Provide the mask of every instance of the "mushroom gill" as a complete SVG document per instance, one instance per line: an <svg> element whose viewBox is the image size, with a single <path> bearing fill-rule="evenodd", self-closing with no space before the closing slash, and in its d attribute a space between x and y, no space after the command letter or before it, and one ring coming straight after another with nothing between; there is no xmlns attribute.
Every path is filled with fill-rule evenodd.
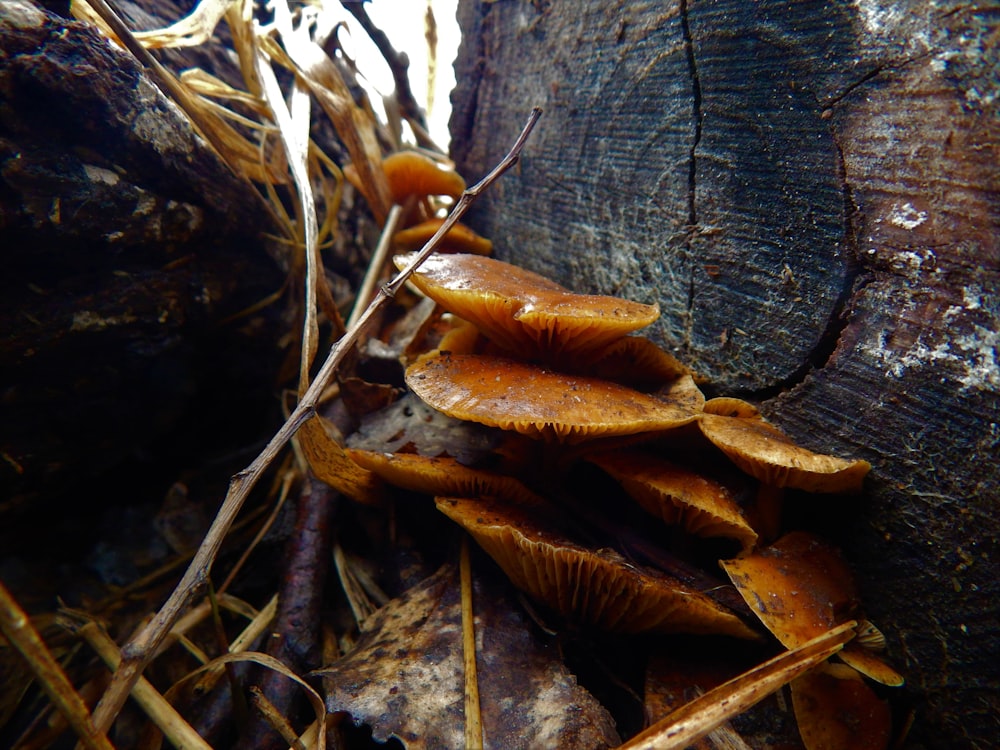
<svg viewBox="0 0 1000 750"><path fill-rule="evenodd" d="M748 639L757 638L756 634L735 615L702 593L664 574L632 565L616 552L606 548L590 549L569 539L551 520L551 509L540 503L530 504L503 502L492 499L440 498L435 499L439 510L465 529L497 563L515 585L534 599L567 617L592 624L606 630L622 633L645 632L719 634Z"/></svg>
<svg viewBox="0 0 1000 750"><path fill-rule="evenodd" d="M724 537L738 540L745 551L751 549L757 541L757 534L744 517L732 490L721 482L651 454L638 450L619 450L590 455L588 459L616 479L627 493L647 512L662 519L666 523L679 525L691 534L704 537Z"/></svg>
<svg viewBox="0 0 1000 750"><path fill-rule="evenodd" d="M660 314L657 306L601 295L576 294L540 275L491 258L462 253L430 256L411 277L414 285L449 311L473 323L492 341L507 351L525 359L570 362L600 350L612 342L655 321ZM396 267L403 268L409 264L411 255L395 257Z"/></svg>

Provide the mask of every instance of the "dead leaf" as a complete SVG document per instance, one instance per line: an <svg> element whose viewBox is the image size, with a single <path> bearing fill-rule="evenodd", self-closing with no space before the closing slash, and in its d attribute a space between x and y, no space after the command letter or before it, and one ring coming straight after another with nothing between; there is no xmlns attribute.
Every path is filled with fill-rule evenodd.
<svg viewBox="0 0 1000 750"><path fill-rule="evenodd" d="M374 614L366 626L366 633L355 650L331 666L317 671L327 688L327 708L330 713L347 713L356 724L369 724L374 739L381 742L397 737L410 750L429 748L460 748L465 746L464 693L460 599L457 571L450 564ZM512 596L477 577L474 592L478 671L485 748L605 748L620 743L609 715L563 666L555 648L541 639L518 611L507 605Z"/></svg>

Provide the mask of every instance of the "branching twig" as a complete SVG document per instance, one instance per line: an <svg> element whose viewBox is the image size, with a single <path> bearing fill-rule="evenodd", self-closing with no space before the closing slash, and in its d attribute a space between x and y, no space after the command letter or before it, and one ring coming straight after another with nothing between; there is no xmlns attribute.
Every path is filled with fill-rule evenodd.
<svg viewBox="0 0 1000 750"><path fill-rule="evenodd" d="M386 34L373 23L362 3L356 2L346 2L342 1L343 7L354 16L379 50L390 69L394 82L396 98L400 108L408 118L416 122L420 127L421 134L426 132L427 125L422 110L413 95L409 83L407 59L393 48ZM430 145L424 142L420 145Z"/></svg>
<svg viewBox="0 0 1000 750"><path fill-rule="evenodd" d="M261 453L249 466L232 478L226 497L202 544L181 580L167 601L144 628L134 635L122 649L122 661L93 715L98 729L107 730L121 709L130 691L151 659L153 654L189 601L206 583L210 569L225 536L250 492L266 469L301 426L313 416L320 397L344 358L357 342L374 316L396 293L483 191L517 162L524 145L541 114L540 108L534 108L512 148L489 174L464 192L444 223L408 266L389 283L381 287L378 294L357 322L334 346L313 382L303 395L298 405Z"/></svg>

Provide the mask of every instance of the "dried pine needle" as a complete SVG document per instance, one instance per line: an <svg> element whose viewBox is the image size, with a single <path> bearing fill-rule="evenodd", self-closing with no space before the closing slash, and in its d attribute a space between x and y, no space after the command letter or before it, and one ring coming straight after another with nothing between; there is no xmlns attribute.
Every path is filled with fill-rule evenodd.
<svg viewBox="0 0 1000 750"><path fill-rule="evenodd" d="M0 631L22 656L51 702L66 719L79 738L83 746L91 750L112 750L113 747L104 732L98 730L95 726L87 706L49 650L26 614L0 581Z"/></svg>
<svg viewBox="0 0 1000 750"><path fill-rule="evenodd" d="M483 734L476 655L476 637L473 601L473 593L469 539L468 535L463 535L460 556L460 582L464 672L465 746L471 750L483 750Z"/></svg>
<svg viewBox="0 0 1000 750"><path fill-rule="evenodd" d="M852 621L840 625L796 648L783 653L708 692L666 716L621 746L623 750L682 750L735 716L745 711L804 672L822 662L841 649L853 636L856 623Z"/></svg>
<svg viewBox="0 0 1000 750"><path fill-rule="evenodd" d="M131 694L150 719L176 747L192 748L194 750L211 750L211 746L202 738L196 732L170 704L145 678L139 677L132 689ZM79 621L73 622L68 616L65 620L68 626L84 639L111 670L116 670L121 662L121 653L115 643L96 623L91 621L80 625Z"/></svg>

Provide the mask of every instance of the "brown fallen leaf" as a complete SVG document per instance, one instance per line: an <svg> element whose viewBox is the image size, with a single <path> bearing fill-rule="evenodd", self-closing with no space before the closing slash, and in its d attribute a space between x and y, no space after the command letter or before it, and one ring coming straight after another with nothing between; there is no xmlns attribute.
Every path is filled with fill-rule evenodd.
<svg viewBox="0 0 1000 750"><path fill-rule="evenodd" d="M373 738L381 742L397 737L410 750L429 748L460 748L465 746L464 688L462 634L458 574L450 564L374 614L366 624L366 633L354 651L331 665L314 673L324 679L328 712L349 715L354 723L370 725ZM565 669L554 646L545 643L508 602L514 599L509 592L476 576L474 600L478 672L485 748L604 748L617 746L620 742L609 714Z"/></svg>

